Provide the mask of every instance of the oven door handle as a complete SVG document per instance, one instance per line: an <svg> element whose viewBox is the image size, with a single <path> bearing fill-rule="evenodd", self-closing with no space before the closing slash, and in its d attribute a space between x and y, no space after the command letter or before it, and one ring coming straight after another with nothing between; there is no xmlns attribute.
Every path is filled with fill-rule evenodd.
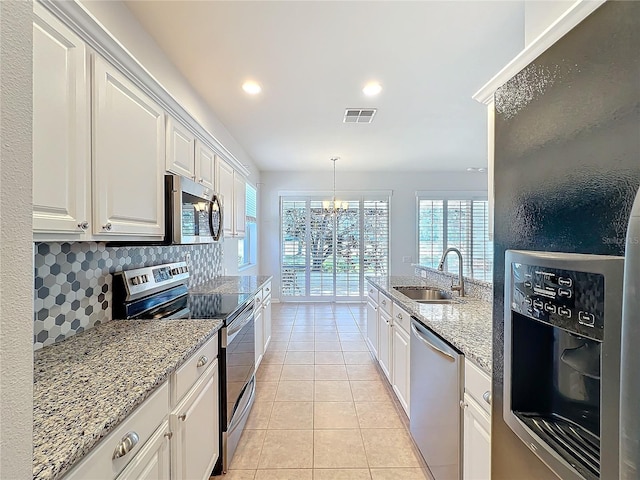
<svg viewBox="0 0 640 480"><path fill-rule="evenodd" d="M227 327L227 338L226 345L229 345L237 335L249 322L253 320L253 313L252 313L246 317L240 324L240 325L236 327L237 321L231 323L231 328Z"/></svg>
<svg viewBox="0 0 640 480"><path fill-rule="evenodd" d="M247 411L252 405L251 398L255 396L256 383L254 378L250 379L251 387L251 391L249 395L248 399L241 413L234 413L233 418L234 416L234 421L230 424L227 430L229 432L233 431L239 422L240 422L247 412Z"/></svg>

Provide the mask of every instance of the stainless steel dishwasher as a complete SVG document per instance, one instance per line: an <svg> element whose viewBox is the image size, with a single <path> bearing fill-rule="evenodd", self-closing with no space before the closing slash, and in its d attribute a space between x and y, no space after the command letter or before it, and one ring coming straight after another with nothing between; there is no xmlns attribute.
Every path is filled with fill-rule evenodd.
<svg viewBox="0 0 640 480"><path fill-rule="evenodd" d="M462 472L462 414L460 406L463 386L464 356L417 321L412 318L410 348L410 431L435 480L460 480Z"/></svg>

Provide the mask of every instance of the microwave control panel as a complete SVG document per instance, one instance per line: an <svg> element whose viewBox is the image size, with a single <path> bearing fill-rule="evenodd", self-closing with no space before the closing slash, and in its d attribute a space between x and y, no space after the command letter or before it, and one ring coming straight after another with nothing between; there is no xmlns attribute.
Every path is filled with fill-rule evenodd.
<svg viewBox="0 0 640 480"><path fill-rule="evenodd" d="M512 288L511 309L521 314L558 327L599 340L603 339L604 323L604 278L602 274L557 269L513 262L511 266L511 276Z"/></svg>

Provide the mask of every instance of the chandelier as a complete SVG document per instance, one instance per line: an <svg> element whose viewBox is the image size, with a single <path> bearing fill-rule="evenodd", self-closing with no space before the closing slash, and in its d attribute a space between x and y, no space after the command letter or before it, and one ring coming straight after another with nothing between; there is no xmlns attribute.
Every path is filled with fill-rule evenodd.
<svg viewBox="0 0 640 480"><path fill-rule="evenodd" d="M336 201L336 163L340 157L333 157L330 159L333 163L333 195L331 201L323 201L323 210L327 213L338 213L347 210L349 205L347 201Z"/></svg>

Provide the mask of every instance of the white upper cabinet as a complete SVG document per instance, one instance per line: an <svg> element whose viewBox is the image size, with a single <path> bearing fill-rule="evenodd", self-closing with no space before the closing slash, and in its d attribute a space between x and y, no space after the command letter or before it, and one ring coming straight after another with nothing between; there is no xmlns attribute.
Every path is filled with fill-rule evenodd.
<svg viewBox="0 0 640 480"><path fill-rule="evenodd" d="M164 111L122 74L100 57L95 55L93 65L93 155L93 234L99 237L126 236L162 236L164 232L164 184L165 136Z"/></svg>
<svg viewBox="0 0 640 480"><path fill-rule="evenodd" d="M197 139L196 141L195 166L195 171L196 181L206 187L210 188L212 191L215 190L214 178L215 162L215 155L212 149L211 149Z"/></svg>
<svg viewBox="0 0 640 480"><path fill-rule="evenodd" d="M224 160L216 155L216 166L215 177L217 185L216 191L223 196L224 206L223 211L224 235L237 238L245 236L246 216L246 185L245 178L237 172Z"/></svg>
<svg viewBox="0 0 640 480"><path fill-rule="evenodd" d="M88 54L83 41L42 6L34 2L33 29L33 227L36 241L41 233L48 234L54 240L83 240L90 228L89 196L91 151L90 146L90 117L88 67Z"/></svg>
<svg viewBox="0 0 640 480"><path fill-rule="evenodd" d="M184 125L167 115L166 160L166 170L189 178L193 180L196 180L195 163L195 137Z"/></svg>

